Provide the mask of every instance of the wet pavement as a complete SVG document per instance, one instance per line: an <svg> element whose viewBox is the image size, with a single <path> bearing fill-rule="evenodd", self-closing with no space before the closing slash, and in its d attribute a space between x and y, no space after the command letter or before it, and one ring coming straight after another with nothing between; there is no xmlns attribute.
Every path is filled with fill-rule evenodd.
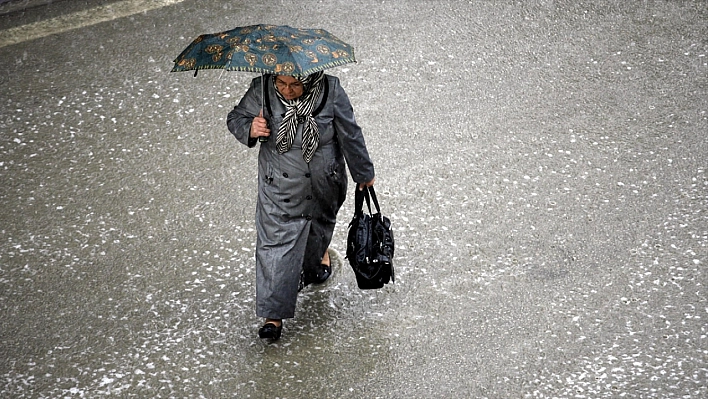
<svg viewBox="0 0 708 399"><path fill-rule="evenodd" d="M329 398L700 398L708 396L708 307L705 266L708 261L708 58L708 1L604 1L243 1L188 1L0 48L0 344L0 398L172 397ZM335 255L336 274L327 285L301 293L297 317L286 322L283 339L271 345L256 337L254 271L256 152L237 143L225 128L225 118L254 75L216 71L170 74L171 61L196 35L257 23L322 27L354 45L359 63L333 69L348 91L377 169L377 191L384 213L391 217L396 233L396 283L378 291L360 291L346 261ZM98 1L64 1L0 15L0 39L6 29L105 4ZM343 253L354 199L349 197L342 211L331 247Z"/></svg>

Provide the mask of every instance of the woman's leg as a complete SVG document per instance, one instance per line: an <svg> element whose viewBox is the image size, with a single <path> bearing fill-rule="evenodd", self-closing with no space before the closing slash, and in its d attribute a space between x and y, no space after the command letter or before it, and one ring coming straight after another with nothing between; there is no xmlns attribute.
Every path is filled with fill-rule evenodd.
<svg viewBox="0 0 708 399"><path fill-rule="evenodd" d="M329 270L330 260L329 255L327 250L332 238L334 227L334 223L313 220L308 239L308 242L303 263L304 276L303 287L312 283L318 284L326 281L330 274L330 270L325 271L324 264Z"/></svg>

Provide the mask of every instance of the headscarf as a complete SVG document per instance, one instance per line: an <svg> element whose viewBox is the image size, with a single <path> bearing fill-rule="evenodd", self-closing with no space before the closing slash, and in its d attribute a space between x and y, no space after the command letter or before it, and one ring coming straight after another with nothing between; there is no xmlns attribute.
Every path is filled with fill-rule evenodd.
<svg viewBox="0 0 708 399"><path fill-rule="evenodd" d="M276 139L276 148L280 154L287 152L291 149L297 130L299 124L304 122L302 137L302 156L306 163L310 162L319 144L319 130L315 120L312 114L316 104L315 104L322 91L324 73L321 71L306 76L302 78L297 78L303 83L303 94L296 99L290 100L285 99L276 87L276 94L280 101L286 108L286 112L278 131ZM275 78L272 83L275 85Z"/></svg>

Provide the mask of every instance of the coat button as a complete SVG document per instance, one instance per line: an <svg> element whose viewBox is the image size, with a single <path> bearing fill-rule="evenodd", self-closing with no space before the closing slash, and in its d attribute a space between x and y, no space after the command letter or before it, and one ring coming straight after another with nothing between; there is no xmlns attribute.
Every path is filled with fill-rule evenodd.
<svg viewBox="0 0 708 399"><path fill-rule="evenodd" d="M310 178L311 177L311 173L306 173L305 176L306 178Z"/></svg>
<svg viewBox="0 0 708 399"><path fill-rule="evenodd" d="M283 177L288 178L289 177L288 173L283 173Z"/></svg>
<svg viewBox="0 0 708 399"><path fill-rule="evenodd" d="M310 221L312 218L312 216L311 215L307 215L306 218L306 220Z"/></svg>
<svg viewBox="0 0 708 399"><path fill-rule="evenodd" d="M290 199L284 199L285 204L286 203L289 203L290 201Z"/></svg>
<svg viewBox="0 0 708 399"><path fill-rule="evenodd" d="M307 200L311 200L313 199L312 195L307 195L306 198Z"/></svg>

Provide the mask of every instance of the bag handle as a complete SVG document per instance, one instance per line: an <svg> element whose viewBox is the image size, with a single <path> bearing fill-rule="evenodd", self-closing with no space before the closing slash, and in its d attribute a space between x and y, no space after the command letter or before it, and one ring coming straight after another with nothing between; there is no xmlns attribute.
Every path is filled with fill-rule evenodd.
<svg viewBox="0 0 708 399"><path fill-rule="evenodd" d="M369 214L371 214L370 200L368 190L359 190L357 183L355 189L355 215L363 215L363 205L364 199L366 199L368 210L369 208Z"/></svg>
<svg viewBox="0 0 708 399"><path fill-rule="evenodd" d="M378 201L376 196L375 191L373 186L369 187L368 186L368 190L374 205L377 212L377 213L381 213Z"/></svg>

